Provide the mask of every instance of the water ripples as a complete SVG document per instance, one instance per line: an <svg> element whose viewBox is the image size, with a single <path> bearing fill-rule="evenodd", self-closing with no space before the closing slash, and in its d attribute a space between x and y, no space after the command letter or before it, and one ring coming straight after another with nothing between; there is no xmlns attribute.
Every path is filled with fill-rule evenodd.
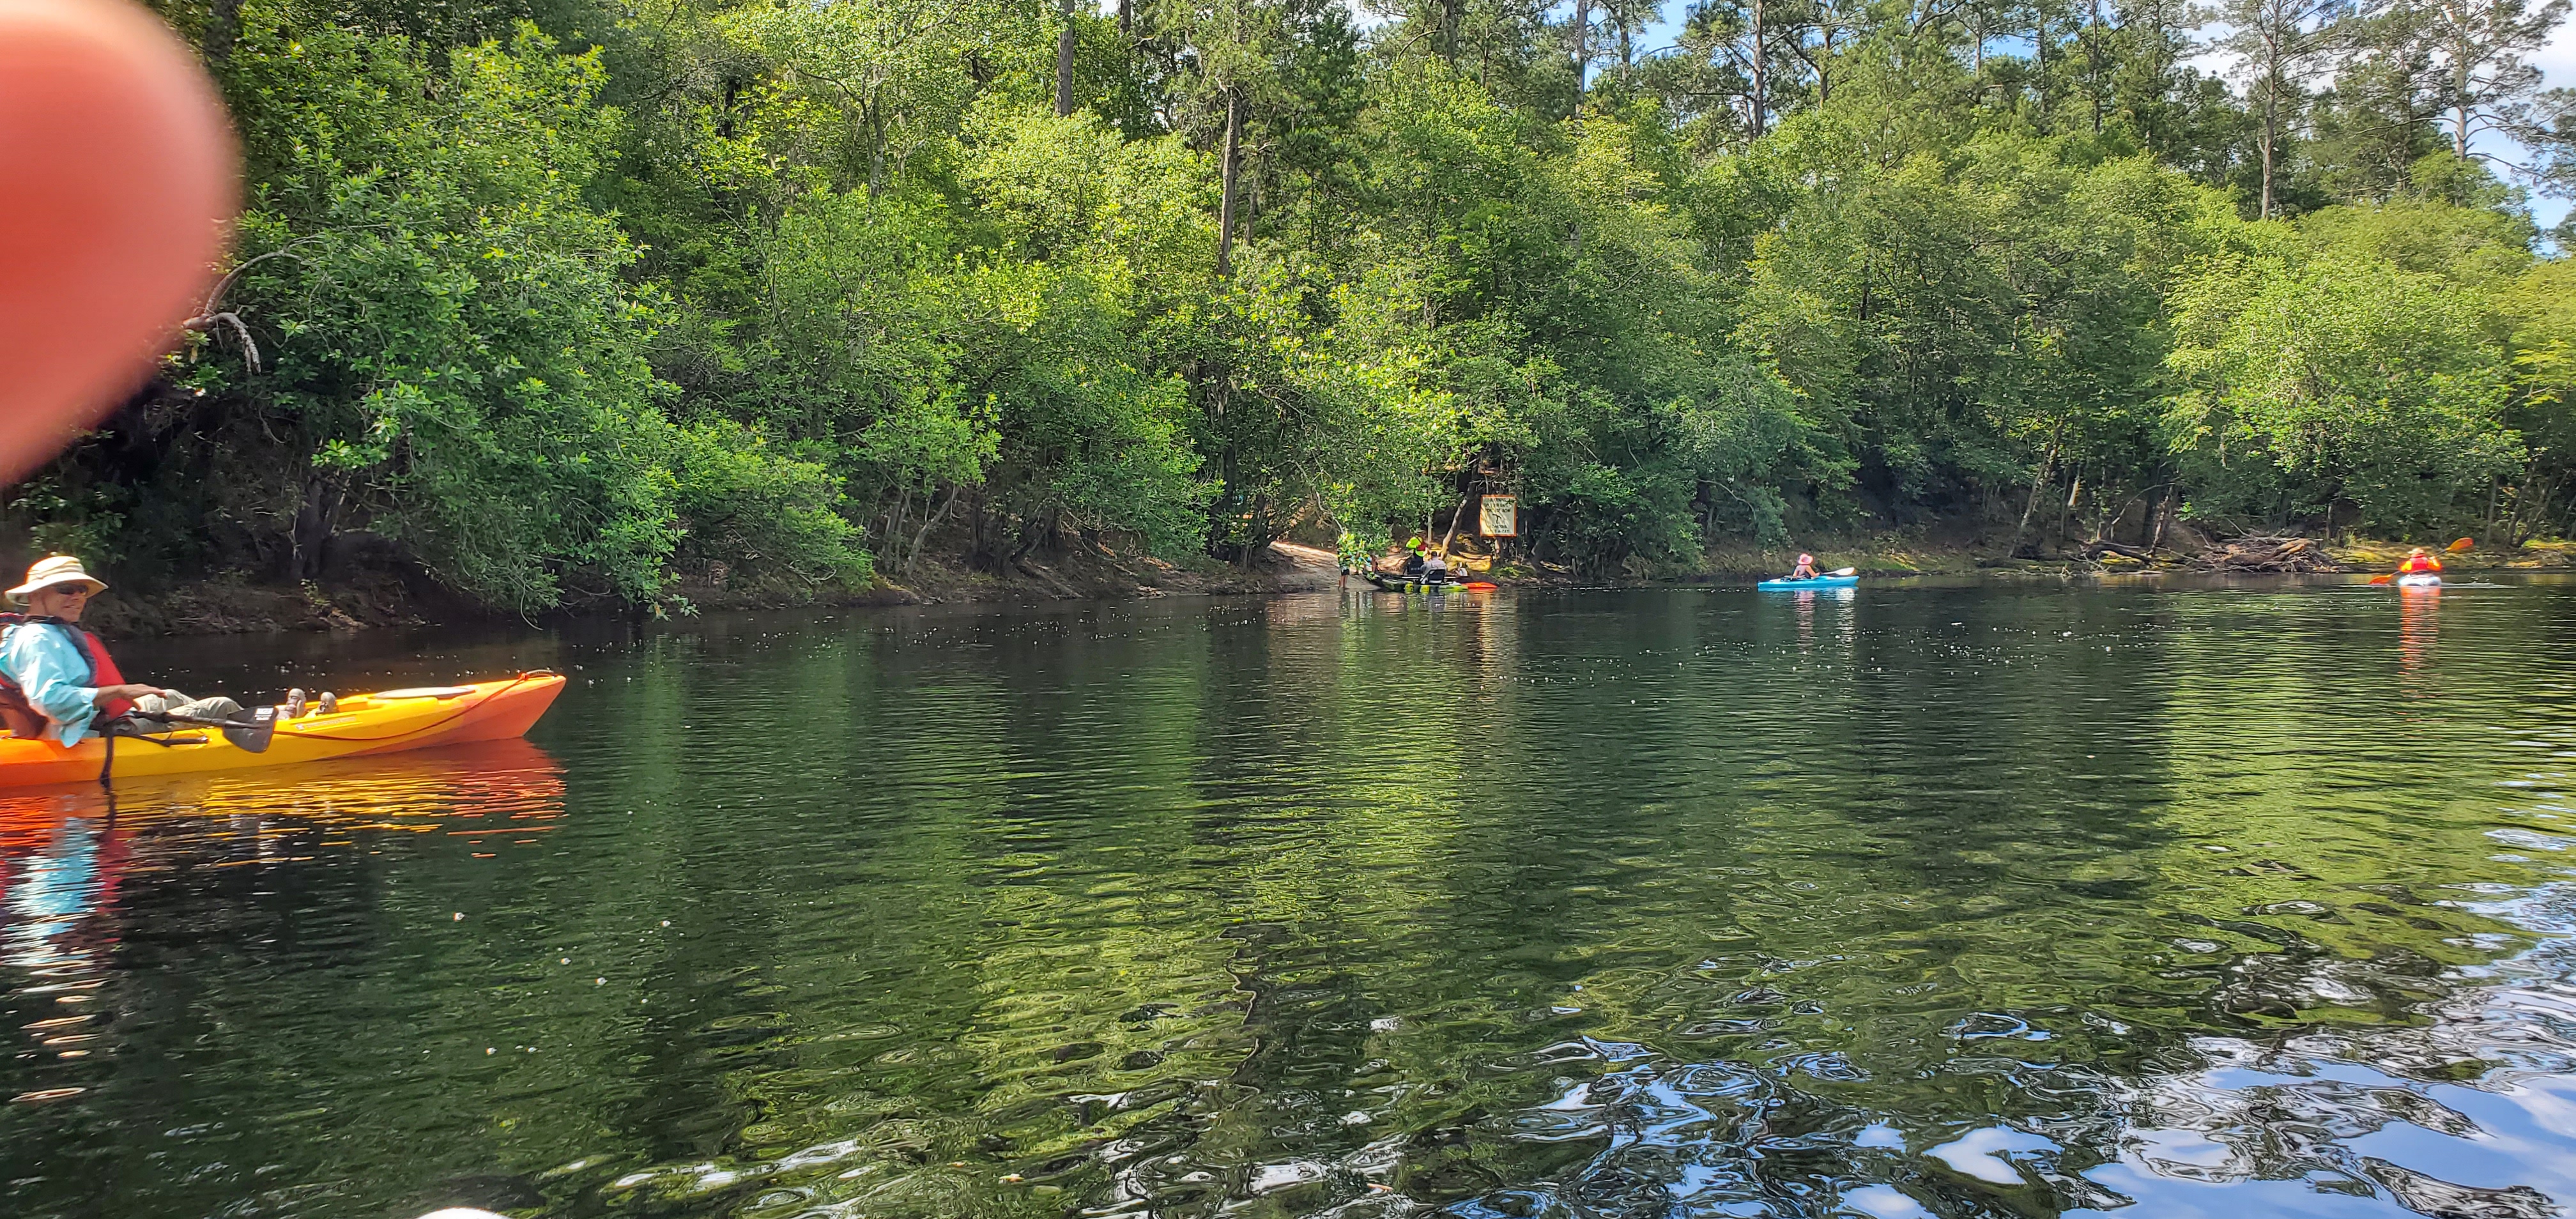
<svg viewBox="0 0 2576 1219"><path fill-rule="evenodd" d="M2545 1215L2576 1201L2576 907L2565 759L2576 754L2566 649L2576 598L2547 587L2396 600L2323 588L2128 590L1926 586L1797 599L1712 591L1413 601L1387 597L725 619L673 632L504 638L441 653L450 667L560 666L576 681L531 745L119 792L0 797L0 964L20 1046L6 1071L7 1209L25 1215L404 1215L449 1201L563 1216L2026 1216L2136 1207L2139 1214ZM433 661L248 650L236 685L332 666L330 685Z"/></svg>

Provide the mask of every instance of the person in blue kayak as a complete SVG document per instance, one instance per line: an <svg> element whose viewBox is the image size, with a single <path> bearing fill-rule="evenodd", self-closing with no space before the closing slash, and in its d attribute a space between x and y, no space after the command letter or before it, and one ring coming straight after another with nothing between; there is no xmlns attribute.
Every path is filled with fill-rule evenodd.
<svg viewBox="0 0 2576 1219"><path fill-rule="evenodd" d="M1816 561L1811 554L1802 553L1798 556L1796 564L1787 579L1792 580L1810 580L1819 578L1820 574L1816 566Z"/></svg>

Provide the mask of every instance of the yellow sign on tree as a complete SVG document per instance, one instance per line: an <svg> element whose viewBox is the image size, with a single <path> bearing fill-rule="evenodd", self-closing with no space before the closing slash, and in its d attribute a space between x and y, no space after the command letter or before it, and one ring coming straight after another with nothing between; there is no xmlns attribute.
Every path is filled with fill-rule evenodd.
<svg viewBox="0 0 2576 1219"><path fill-rule="evenodd" d="M1516 497L1508 495L1486 495L1480 500L1480 532L1485 536L1518 536Z"/></svg>

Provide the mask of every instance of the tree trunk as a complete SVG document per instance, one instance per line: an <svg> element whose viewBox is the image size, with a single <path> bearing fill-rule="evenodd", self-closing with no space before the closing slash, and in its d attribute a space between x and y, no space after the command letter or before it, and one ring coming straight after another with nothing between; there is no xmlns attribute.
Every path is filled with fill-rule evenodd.
<svg viewBox="0 0 2576 1219"><path fill-rule="evenodd" d="M2035 80L2037 118L2036 127L2041 135L2052 134L2048 114L2049 81L2048 76L2048 30L2044 11L2040 11L2034 27Z"/></svg>
<svg viewBox="0 0 2576 1219"><path fill-rule="evenodd" d="M1118 0L1116 9L1118 26L1122 38L1132 38L1131 0Z"/></svg>
<svg viewBox="0 0 2576 1219"><path fill-rule="evenodd" d="M341 499L340 491L328 480L317 475L308 475L304 499L294 520L286 574L290 580L300 582L316 578L321 574L328 544L333 534Z"/></svg>
<svg viewBox="0 0 2576 1219"><path fill-rule="evenodd" d="M1260 554L1267 551L1272 540L1269 503L1266 493L1257 493L1252 497L1245 543L1237 557L1237 567L1247 572L1253 570Z"/></svg>
<svg viewBox="0 0 2576 1219"><path fill-rule="evenodd" d="M2037 496L2053 466L2058 438L2055 434L2043 452L2043 459L2035 473L2033 481L2011 545L2007 552L2008 557L2017 554L2036 506ZM2062 429L2062 422L2057 426Z"/></svg>
<svg viewBox="0 0 2576 1219"><path fill-rule="evenodd" d="M948 514L955 505L964 488L962 484L953 486L949 494L936 511L926 518L912 541L908 554L903 556L901 570L908 574L916 563L930 533Z"/></svg>
<svg viewBox="0 0 2576 1219"><path fill-rule="evenodd" d="M2098 135L2103 129L2104 111L2099 79L2103 68L2103 58L2099 41L2102 24L2101 6L2099 0L2091 4L2089 22L2084 38L2087 64L2087 90L2090 102L2093 132Z"/></svg>
<svg viewBox="0 0 2576 1219"><path fill-rule="evenodd" d="M1240 94L1230 89L1227 98L1227 116L1221 168L1220 237L1216 263L1216 273L1219 279L1230 277L1231 249L1235 234L1234 230L1241 113Z"/></svg>
<svg viewBox="0 0 2576 1219"><path fill-rule="evenodd" d="M2274 208L2275 155L2278 138L2278 97L2283 65L2277 46L2267 46L2267 59L2262 80L2264 95L2262 124L2259 138L2261 165L2259 219L2271 219Z"/></svg>
<svg viewBox="0 0 2576 1219"><path fill-rule="evenodd" d="M1619 28L1618 38L1621 63L1620 82L1624 88L1629 82L1633 65L1631 34L1624 4L1618 0L1613 0L1612 11Z"/></svg>
<svg viewBox="0 0 2576 1219"><path fill-rule="evenodd" d="M872 201L880 197L884 182L884 154L885 130L880 115L880 99L872 92L860 113L859 128L869 147L869 167L867 181L868 198Z"/></svg>
<svg viewBox="0 0 2576 1219"><path fill-rule="evenodd" d="M2546 519L2547 506L2555 490L2547 481L2537 481L2518 489L2513 514L2507 530L2507 545L2518 547L2530 537L2523 524L2528 509L2534 528Z"/></svg>
<svg viewBox="0 0 2576 1219"><path fill-rule="evenodd" d="M902 561L902 530L908 516L909 504L909 483L900 486L897 502L887 515L884 536L884 545L889 559L898 564Z"/></svg>
<svg viewBox="0 0 2576 1219"><path fill-rule="evenodd" d="M208 65L219 68L225 64L239 36L239 12L242 0L214 0L210 7L202 38L201 53Z"/></svg>
<svg viewBox="0 0 2576 1219"><path fill-rule="evenodd" d="M1475 492L1471 489L1453 511L1452 518L1444 534L1439 548L1442 555L1447 554L1465 513L1474 500Z"/></svg>
<svg viewBox="0 0 2576 1219"><path fill-rule="evenodd" d="M1766 0L1750 0L1750 30L1752 42L1751 69L1751 135L1757 140L1764 135L1767 123L1767 57Z"/></svg>
<svg viewBox="0 0 2576 1219"><path fill-rule="evenodd" d="M2270 219L2273 211L2274 159L2276 138L2275 109L2271 92L2267 87L2262 129L2260 139L2260 198L2258 219Z"/></svg>
<svg viewBox="0 0 2576 1219"><path fill-rule="evenodd" d="M1572 48L1571 55L1576 75L1578 98L1585 87L1588 68L1589 46L1590 0L1575 0L1575 8L1571 39Z"/></svg>
<svg viewBox="0 0 2576 1219"><path fill-rule="evenodd" d="M1055 112L1058 117L1067 117L1073 113L1075 48L1076 42L1075 11L1073 0L1058 0L1062 24L1058 39L1056 65Z"/></svg>
<svg viewBox="0 0 2576 1219"><path fill-rule="evenodd" d="M2505 544L2509 546L2519 546L2522 540L2519 530L2529 492L2537 477L2537 469L2540 458L2539 453L2533 453L2522 478L2518 480L2509 518L2506 524L2504 534Z"/></svg>

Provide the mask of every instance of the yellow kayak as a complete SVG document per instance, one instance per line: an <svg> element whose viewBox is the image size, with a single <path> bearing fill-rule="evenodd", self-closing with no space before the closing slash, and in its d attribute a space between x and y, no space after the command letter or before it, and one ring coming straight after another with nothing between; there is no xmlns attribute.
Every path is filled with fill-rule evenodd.
<svg viewBox="0 0 2576 1219"><path fill-rule="evenodd" d="M343 697L331 714L312 713L278 721L267 750L256 753L237 747L215 729L183 729L164 738L119 738L115 743L111 777L166 775L297 764L521 736L547 711L565 683L563 676L540 670L505 679L456 686L411 688ZM0 739L0 787L99 781L108 759L107 744L95 737L67 750L55 740Z"/></svg>

